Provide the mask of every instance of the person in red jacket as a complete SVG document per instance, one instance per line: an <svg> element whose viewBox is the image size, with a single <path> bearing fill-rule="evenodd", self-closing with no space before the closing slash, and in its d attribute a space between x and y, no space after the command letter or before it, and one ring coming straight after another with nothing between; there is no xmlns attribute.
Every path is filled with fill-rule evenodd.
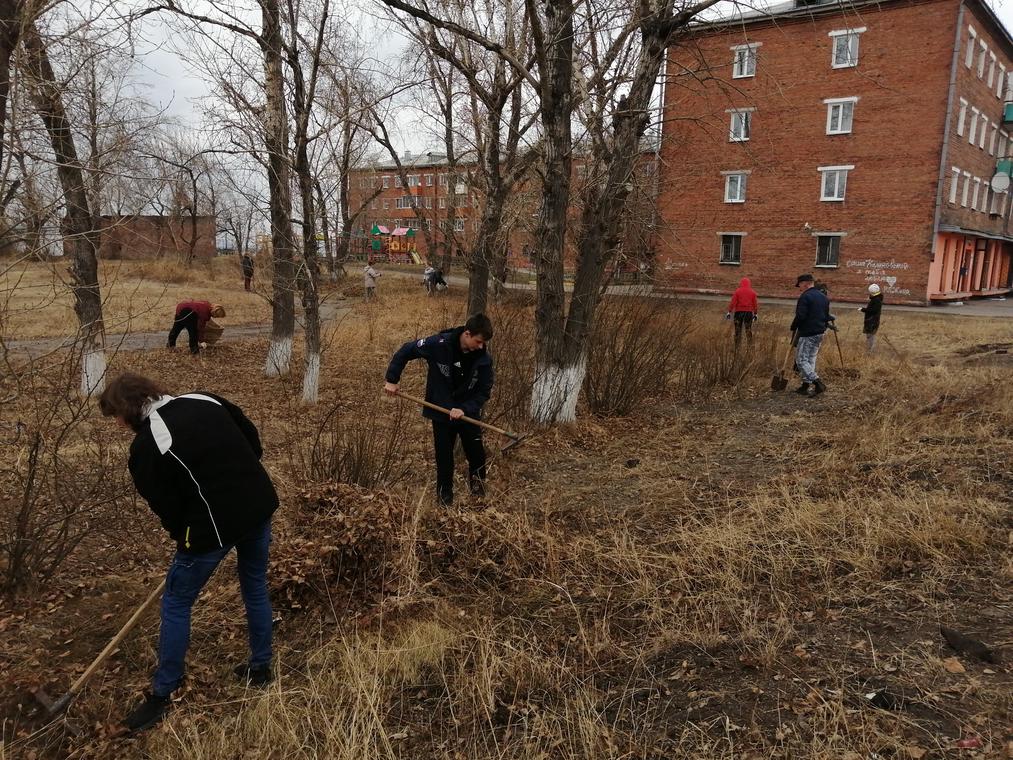
<svg viewBox="0 0 1013 760"><path fill-rule="evenodd" d="M173 325L168 335L167 348L171 349L175 348L177 337L185 328L188 334L190 353L195 355L199 353L200 344L205 343L206 338L205 331L209 320L213 317L225 317L225 309L220 305L211 303L207 301L191 300L178 303L175 310Z"/></svg>
<svg viewBox="0 0 1013 760"><path fill-rule="evenodd" d="M746 334L747 341L751 346L752 340L751 325L758 319L758 300L756 292L752 289L750 280L745 277L741 279L739 287L733 293L725 318L730 320L734 315L735 335L735 345L739 345L743 328Z"/></svg>

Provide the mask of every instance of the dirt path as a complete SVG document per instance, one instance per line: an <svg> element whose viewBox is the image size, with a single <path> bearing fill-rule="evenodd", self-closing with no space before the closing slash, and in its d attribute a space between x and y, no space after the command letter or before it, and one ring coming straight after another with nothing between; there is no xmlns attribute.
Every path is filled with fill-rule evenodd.
<svg viewBox="0 0 1013 760"><path fill-rule="evenodd" d="M27 359L35 360L41 357L72 346L74 341L72 336L8 341L6 347L11 358L17 360ZM140 351L165 346L167 332L162 330L157 332L139 332L110 334L106 334L106 348L108 353L116 353L122 351ZM270 334L271 323L264 324L226 325L225 339L228 343ZM321 322L327 323L351 310L351 303L345 299L327 298L320 303ZM301 332L302 328L297 316L296 333Z"/></svg>

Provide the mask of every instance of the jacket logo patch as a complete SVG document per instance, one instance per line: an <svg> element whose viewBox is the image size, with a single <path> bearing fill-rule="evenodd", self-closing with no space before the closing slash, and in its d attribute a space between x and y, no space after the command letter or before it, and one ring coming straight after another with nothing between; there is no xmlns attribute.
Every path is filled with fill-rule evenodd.
<svg viewBox="0 0 1013 760"><path fill-rule="evenodd" d="M421 339L417 342L417 346L421 347L424 346L425 342L425 339Z"/></svg>
<svg viewBox="0 0 1013 760"><path fill-rule="evenodd" d="M449 365L443 364L438 363L437 366L444 377L450 378L451 374L450 367Z"/></svg>

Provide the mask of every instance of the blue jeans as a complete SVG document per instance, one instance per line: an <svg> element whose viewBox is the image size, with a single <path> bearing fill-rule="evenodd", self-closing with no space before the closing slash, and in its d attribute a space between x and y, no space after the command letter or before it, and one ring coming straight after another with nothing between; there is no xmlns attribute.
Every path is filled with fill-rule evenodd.
<svg viewBox="0 0 1013 760"><path fill-rule="evenodd" d="M824 335L819 334L812 336L802 336L798 338L795 361L798 366L803 382L812 383L819 379L816 367L817 358Z"/></svg>
<svg viewBox="0 0 1013 760"><path fill-rule="evenodd" d="M205 554L176 553L167 575L161 606L161 623L159 641L159 663L152 680L152 693L158 696L168 696L180 685L185 667L185 657L190 642L191 610L194 602L221 561L233 549L231 545ZM262 526L234 545L237 553L240 587L246 610L250 655L249 666L253 668L269 665L272 658L272 613L267 586L267 574L269 547L271 540L271 523L268 519Z"/></svg>

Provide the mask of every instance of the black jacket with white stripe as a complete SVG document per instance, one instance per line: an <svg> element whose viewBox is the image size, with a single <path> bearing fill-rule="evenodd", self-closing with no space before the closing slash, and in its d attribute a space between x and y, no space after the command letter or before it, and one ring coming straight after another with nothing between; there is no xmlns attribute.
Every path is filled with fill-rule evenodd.
<svg viewBox="0 0 1013 760"><path fill-rule="evenodd" d="M199 554L230 546L249 534L271 516L278 506L278 497L269 476L260 461L262 449L257 429L237 406L218 396L207 393L195 393L177 397L166 396L149 404L130 449L129 468L138 492L160 518L181 552Z"/></svg>

